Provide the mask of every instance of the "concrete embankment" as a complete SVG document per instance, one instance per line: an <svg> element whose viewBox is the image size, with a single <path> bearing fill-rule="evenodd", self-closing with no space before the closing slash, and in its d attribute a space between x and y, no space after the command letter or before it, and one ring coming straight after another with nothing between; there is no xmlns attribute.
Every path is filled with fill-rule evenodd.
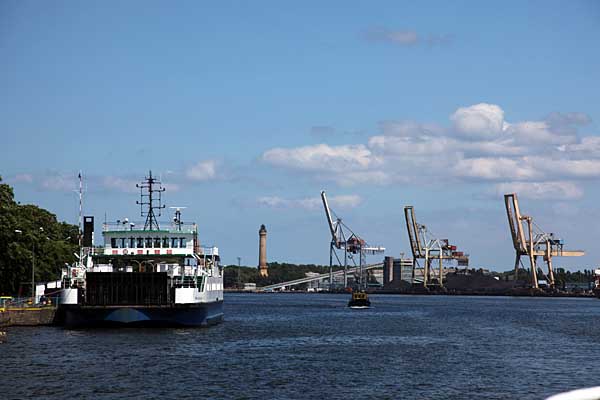
<svg viewBox="0 0 600 400"><path fill-rule="evenodd" d="M0 327L13 326L31 326L50 325L54 324L57 310L55 307L25 307L21 308L10 308L0 313Z"/></svg>

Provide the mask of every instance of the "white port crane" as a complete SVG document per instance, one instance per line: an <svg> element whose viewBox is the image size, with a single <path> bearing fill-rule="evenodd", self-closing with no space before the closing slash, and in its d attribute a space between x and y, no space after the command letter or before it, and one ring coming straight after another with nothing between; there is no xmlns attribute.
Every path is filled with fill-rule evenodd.
<svg viewBox="0 0 600 400"><path fill-rule="evenodd" d="M333 287L333 276L334 258L337 266L342 267L344 271L344 288L348 287L348 278L347 273L350 261L353 267L358 267L358 280L357 285L359 290L365 289L367 284L365 276L366 255L371 253L371 255L384 253L385 248L380 246L369 246L366 241L353 232L350 228L343 223L341 218L336 215L335 221L333 218L334 212L331 212L325 191L321 191L321 197L330 231L331 236L330 249L330 260L329 279L330 291ZM358 265L355 258L358 254Z"/></svg>
<svg viewBox="0 0 600 400"><path fill-rule="evenodd" d="M443 287L444 261L451 262L456 260L459 266L468 266L469 255L457 250L456 246L450 244L448 239L439 239L433 236L426 226L418 223L417 222L413 206L405 206L404 209L406 224L413 257L412 283L416 283L415 270L419 265L418 259L425 260L422 267L423 283L424 288L431 284L435 278L438 286ZM437 272L431 265L433 260L438 260L439 264L439 268Z"/></svg>

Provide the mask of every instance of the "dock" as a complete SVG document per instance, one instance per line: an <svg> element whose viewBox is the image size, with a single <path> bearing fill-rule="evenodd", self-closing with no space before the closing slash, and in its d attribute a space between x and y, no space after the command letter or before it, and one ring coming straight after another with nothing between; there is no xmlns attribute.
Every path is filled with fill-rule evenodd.
<svg viewBox="0 0 600 400"><path fill-rule="evenodd" d="M0 328L12 326L35 326L52 325L55 323L58 306L56 301L49 301L44 304L35 304L31 303L30 299L13 299L12 301L6 302L0 307Z"/></svg>

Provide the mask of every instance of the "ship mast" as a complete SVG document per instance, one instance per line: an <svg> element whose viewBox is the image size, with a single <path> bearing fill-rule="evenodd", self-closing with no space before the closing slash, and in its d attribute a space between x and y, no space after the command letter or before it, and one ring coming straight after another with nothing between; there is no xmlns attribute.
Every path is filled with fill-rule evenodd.
<svg viewBox="0 0 600 400"><path fill-rule="evenodd" d="M135 203L140 205L141 212L141 216L146 218L144 230L159 230L160 228L156 216L161 217L161 210L165 208L165 205L162 205L162 193L166 189L162 187L162 183L157 179L152 176L152 172L149 170L149 175L145 177L143 182L135 186L140 189L140 200ZM143 209L145 205L147 209ZM159 196L155 196L156 193ZM159 205L155 205L156 202Z"/></svg>
<svg viewBox="0 0 600 400"><path fill-rule="evenodd" d="M78 240L78 245L81 253L82 245L82 237L83 233L82 226L83 202L83 190L82 177L81 170L80 170L78 175L79 183L79 210L78 223L79 227Z"/></svg>

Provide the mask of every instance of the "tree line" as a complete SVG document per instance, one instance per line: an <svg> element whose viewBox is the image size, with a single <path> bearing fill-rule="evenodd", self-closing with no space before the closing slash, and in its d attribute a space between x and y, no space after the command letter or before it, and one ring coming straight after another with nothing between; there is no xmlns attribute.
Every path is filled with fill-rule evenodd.
<svg viewBox="0 0 600 400"><path fill-rule="evenodd" d="M53 213L34 205L22 205L15 201L13 187L3 182L0 175L0 295L27 295L31 292L32 268L35 261L35 281L40 283L59 279L62 266L66 263L74 263L78 244L78 227L64 222L59 222Z"/></svg>
<svg viewBox="0 0 600 400"><path fill-rule="evenodd" d="M258 268L245 266L239 267L236 265L229 265L224 268L224 286L227 288L234 288L238 287L238 282L241 287L245 283L255 283L259 286L264 286L292 280L304 278L307 272L329 273L329 266L310 264L297 264L272 262L268 264L268 277L260 277L258 273ZM337 267L334 270L341 268Z"/></svg>

